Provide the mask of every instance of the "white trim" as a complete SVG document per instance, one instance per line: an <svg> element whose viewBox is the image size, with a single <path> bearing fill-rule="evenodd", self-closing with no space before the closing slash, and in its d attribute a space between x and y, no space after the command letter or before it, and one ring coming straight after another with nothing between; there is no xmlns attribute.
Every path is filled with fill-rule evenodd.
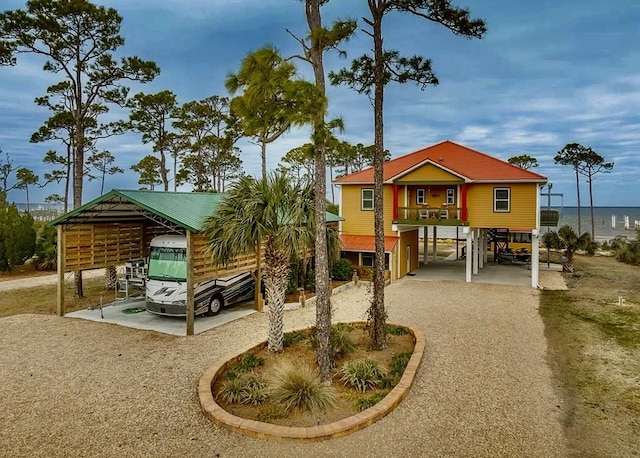
<svg viewBox="0 0 640 458"><path fill-rule="evenodd" d="M493 196L493 213L511 213L511 187L494 187L492 192ZM507 191L508 195L507 199L497 199L496 195L497 191ZM507 202L508 209L497 209L497 202L506 202Z"/></svg>
<svg viewBox="0 0 640 458"><path fill-rule="evenodd" d="M472 244L472 237L473 231L467 229L466 234L466 246L465 251L466 255L465 262L465 281L469 284L472 280L472 254L471 250Z"/></svg>
<svg viewBox="0 0 640 458"><path fill-rule="evenodd" d="M375 203L374 204L375 198L375 192L374 188L361 188L361 203L360 210L363 211L374 211ZM364 208L364 192L367 191L371 191L371 208ZM369 201L369 199L366 200Z"/></svg>
<svg viewBox="0 0 640 458"><path fill-rule="evenodd" d="M531 285L533 288L537 288L539 283L539 248L538 231L536 230L534 235L534 231L532 231L532 243L531 268Z"/></svg>

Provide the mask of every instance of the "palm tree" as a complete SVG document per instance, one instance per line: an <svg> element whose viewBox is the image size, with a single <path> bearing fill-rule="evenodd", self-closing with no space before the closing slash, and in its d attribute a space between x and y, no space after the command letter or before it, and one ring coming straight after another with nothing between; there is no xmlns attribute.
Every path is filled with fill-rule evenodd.
<svg viewBox="0 0 640 458"><path fill-rule="evenodd" d="M573 259L575 252L578 250L588 249L591 243L590 233L586 232L578 236L571 226L565 224L556 231L549 232L544 235L542 240L545 245L550 248L563 250L565 259L563 263L563 272L574 273Z"/></svg>
<svg viewBox="0 0 640 458"><path fill-rule="evenodd" d="M203 232L208 239L208 249L214 261L222 265L239 255L257 252L263 245L265 258L264 275L265 292L268 305L268 350L275 352L283 351L283 330L284 304L290 269L290 260L307 252L314 245L314 185L309 182L300 182L292 183L283 173L271 173L264 179L258 180L252 177L243 177L230 188L225 198L220 204L213 215L206 219ZM261 281L258 273L257 281Z"/></svg>

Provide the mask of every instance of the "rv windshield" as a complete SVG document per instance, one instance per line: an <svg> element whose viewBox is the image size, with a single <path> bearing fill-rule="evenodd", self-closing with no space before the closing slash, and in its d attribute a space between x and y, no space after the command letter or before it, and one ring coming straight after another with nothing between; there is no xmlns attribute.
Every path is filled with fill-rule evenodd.
<svg viewBox="0 0 640 458"><path fill-rule="evenodd" d="M183 248L151 247L148 270L148 278L158 280L168 280L166 279L186 281L186 250Z"/></svg>

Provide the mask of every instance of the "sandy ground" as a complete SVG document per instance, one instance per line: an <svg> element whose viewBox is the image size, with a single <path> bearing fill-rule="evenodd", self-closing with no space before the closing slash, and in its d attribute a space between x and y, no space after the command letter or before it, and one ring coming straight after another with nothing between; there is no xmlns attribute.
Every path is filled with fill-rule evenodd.
<svg viewBox="0 0 640 458"><path fill-rule="evenodd" d="M422 329L427 338L427 349L410 394L394 412L372 426L349 436L319 443L265 442L235 435L212 424L200 412L196 392L197 380L208 367L225 355L266 339L267 316L257 313L193 337L175 337L100 323L54 316L20 315L0 319L0 456L281 456L458 456L567 456L560 416L562 402L554 390L546 360L546 344L538 309L538 290L513 286L417 281L406 277L385 289L390 321ZM368 289L363 285L333 296L334 321L362 320L368 304ZM314 306L285 312L285 328L293 329L314 324Z"/></svg>
<svg viewBox="0 0 640 458"><path fill-rule="evenodd" d="M57 284L57 274L51 274L32 276L10 280L4 280L0 279L0 292L24 288L52 285ZM91 278L104 277L105 269L92 269L94 270L83 271L83 279ZM73 282L73 273L65 273L65 283L69 283Z"/></svg>

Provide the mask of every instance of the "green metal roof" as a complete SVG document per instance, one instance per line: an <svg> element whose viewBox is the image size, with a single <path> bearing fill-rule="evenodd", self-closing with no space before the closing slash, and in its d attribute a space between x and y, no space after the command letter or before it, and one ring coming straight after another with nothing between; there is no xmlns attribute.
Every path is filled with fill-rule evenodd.
<svg viewBox="0 0 640 458"><path fill-rule="evenodd" d="M101 224L138 221L146 219L158 220L158 217L174 226L194 232L201 230L207 217L213 214L217 206L226 195L218 193L144 191L138 190L114 190L81 206L51 221L49 225L72 224ZM327 211L327 223L337 222L344 219Z"/></svg>

